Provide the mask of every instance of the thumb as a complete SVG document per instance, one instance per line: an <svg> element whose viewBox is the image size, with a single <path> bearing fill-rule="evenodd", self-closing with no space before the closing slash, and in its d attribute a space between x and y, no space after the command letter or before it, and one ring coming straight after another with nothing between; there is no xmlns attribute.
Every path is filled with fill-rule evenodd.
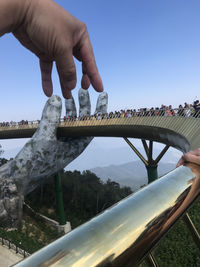
<svg viewBox="0 0 200 267"><path fill-rule="evenodd" d="M44 139L48 140L52 139L52 140L56 139L56 131L59 124L60 116L61 116L62 104L61 98L57 96L51 96L46 103L42 113L42 117L38 128L34 135L33 134L33 139Z"/></svg>

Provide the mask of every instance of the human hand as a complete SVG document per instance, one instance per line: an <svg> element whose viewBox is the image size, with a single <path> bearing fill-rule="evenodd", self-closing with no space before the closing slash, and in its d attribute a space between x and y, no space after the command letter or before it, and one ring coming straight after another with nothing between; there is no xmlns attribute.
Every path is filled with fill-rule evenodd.
<svg viewBox="0 0 200 267"><path fill-rule="evenodd" d="M198 165L200 165L200 148L196 148L198 149L192 151L192 150L183 155L182 156L178 162L176 167L178 167L184 164L185 163L194 163Z"/></svg>
<svg viewBox="0 0 200 267"><path fill-rule="evenodd" d="M40 60L40 65L42 80L42 86L45 94L49 97L53 94L53 86L51 76L53 62L55 60L63 96L66 98L71 98L71 90L75 88L76 84L76 70L73 58L73 56L77 59L82 62L82 73L83 73L81 85L83 89L88 89L90 82L97 92L103 92L103 85L96 65L92 47L85 24L74 17L61 7L51 0L27 0L26 3L25 16L23 20L13 32L14 36L19 40L21 44L37 55Z"/></svg>
<svg viewBox="0 0 200 267"><path fill-rule="evenodd" d="M56 135L61 113L62 104L61 99L57 96L52 96L46 103L43 112L41 120L37 130L33 136L25 145L13 160L4 165L0 169L0 226L4 226L10 224L14 225L22 214L23 198L24 196L33 190L44 181L44 178L49 177L62 169L82 153L87 146L91 141L93 137L84 137L70 138L66 137L58 139ZM79 92L79 101L80 107L79 112L79 116L90 116L91 107L88 90L80 89ZM107 112L107 93L104 92L99 95L95 113L101 112L103 114ZM76 107L73 99L68 99L66 104L67 110L67 115L76 115Z"/></svg>

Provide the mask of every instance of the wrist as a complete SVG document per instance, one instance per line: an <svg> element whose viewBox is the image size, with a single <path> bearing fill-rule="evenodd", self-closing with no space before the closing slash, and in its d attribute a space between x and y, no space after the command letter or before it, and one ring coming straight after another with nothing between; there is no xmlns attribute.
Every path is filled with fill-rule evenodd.
<svg viewBox="0 0 200 267"><path fill-rule="evenodd" d="M27 12L31 3L31 0L0 0L0 36L6 33L12 32L16 30L21 23L23 22Z"/></svg>

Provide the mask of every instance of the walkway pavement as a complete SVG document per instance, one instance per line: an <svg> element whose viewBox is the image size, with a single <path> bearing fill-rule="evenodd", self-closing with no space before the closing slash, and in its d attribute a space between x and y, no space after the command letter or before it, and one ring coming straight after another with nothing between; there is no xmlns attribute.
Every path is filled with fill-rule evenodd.
<svg viewBox="0 0 200 267"><path fill-rule="evenodd" d="M15 264L23 259L23 256L19 254L16 254L15 251L12 250L0 245L0 266L3 267L9 267L13 265L14 264Z"/></svg>

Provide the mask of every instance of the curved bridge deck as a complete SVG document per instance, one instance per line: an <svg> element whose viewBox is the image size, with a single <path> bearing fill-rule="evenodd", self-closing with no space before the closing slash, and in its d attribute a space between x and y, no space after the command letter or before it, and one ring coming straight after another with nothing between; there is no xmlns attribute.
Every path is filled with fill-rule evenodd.
<svg viewBox="0 0 200 267"><path fill-rule="evenodd" d="M145 116L141 117L117 118L96 120L98 119L94 119L60 122L58 129L58 137L67 137L90 136L119 137L128 137L137 138L160 142L167 145L174 147L184 152L200 147L200 118L175 116L174 117L156 116ZM6 126L0 128L0 139L27 138L32 137L38 126L38 123L30 123L26 125Z"/></svg>

